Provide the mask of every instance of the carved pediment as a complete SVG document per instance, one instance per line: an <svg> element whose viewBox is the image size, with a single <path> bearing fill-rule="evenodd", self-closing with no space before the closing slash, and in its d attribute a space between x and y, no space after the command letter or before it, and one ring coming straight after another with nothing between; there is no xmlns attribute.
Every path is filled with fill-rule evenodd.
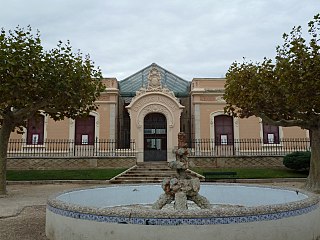
<svg viewBox="0 0 320 240"><path fill-rule="evenodd" d="M162 87L161 84L161 76L159 70L154 66L153 66L150 71L148 77L148 87L147 89L161 88Z"/></svg>
<svg viewBox="0 0 320 240"><path fill-rule="evenodd" d="M147 88L142 87L137 91L136 92L136 96L134 97L137 97L145 93L150 92L161 92L171 96L175 98L173 91L172 91L167 88L162 86L161 83L161 76L160 72L157 68L156 66L153 66L150 71L148 77L148 84Z"/></svg>

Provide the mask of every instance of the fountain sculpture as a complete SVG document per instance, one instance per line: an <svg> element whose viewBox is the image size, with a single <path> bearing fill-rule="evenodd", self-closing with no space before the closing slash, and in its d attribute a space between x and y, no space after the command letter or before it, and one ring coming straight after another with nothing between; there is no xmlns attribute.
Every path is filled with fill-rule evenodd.
<svg viewBox="0 0 320 240"><path fill-rule="evenodd" d="M174 201L174 210L188 210L187 201L190 200L192 201L202 209L210 209L211 205L207 198L199 194L200 186L200 182L199 178L192 178L187 175L186 171L189 166L188 158L189 152L186 142L186 136L184 133L180 132L178 136L178 148L175 153L176 153L176 161L172 161L168 164L171 169L175 169L178 175L174 178L165 178L162 183L162 188L165 192L159 198L152 206L153 209L161 209L167 204L169 204Z"/></svg>

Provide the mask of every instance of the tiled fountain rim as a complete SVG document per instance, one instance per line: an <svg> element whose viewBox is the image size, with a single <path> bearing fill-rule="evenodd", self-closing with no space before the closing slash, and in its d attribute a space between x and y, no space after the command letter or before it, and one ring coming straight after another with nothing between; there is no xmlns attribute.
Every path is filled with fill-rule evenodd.
<svg viewBox="0 0 320 240"><path fill-rule="evenodd" d="M294 191L297 191L308 196L308 198L302 200L281 204L277 204L254 207L235 207L221 208L205 209L181 211L169 210L138 209L121 209L112 207L100 208L81 206L64 202L57 199L58 196L69 192L99 188L117 187L117 185L96 186L96 187L74 189L58 193L50 197L47 203L48 209L62 215L73 215L65 213L78 213L86 215L91 215L111 217L149 218L152 219L158 218L165 219L182 219L184 218L189 219L208 218L231 217L251 217L253 216L258 217L263 215L292 212L297 212L293 215L299 215L304 213L305 211L300 211L298 210L310 209L306 211L308 212L319 206L319 196L315 194L299 189L291 188L260 185L244 184L220 184L222 183L212 184L205 184L208 185L229 185L266 188ZM140 186L138 185L118 185L119 187L124 186Z"/></svg>

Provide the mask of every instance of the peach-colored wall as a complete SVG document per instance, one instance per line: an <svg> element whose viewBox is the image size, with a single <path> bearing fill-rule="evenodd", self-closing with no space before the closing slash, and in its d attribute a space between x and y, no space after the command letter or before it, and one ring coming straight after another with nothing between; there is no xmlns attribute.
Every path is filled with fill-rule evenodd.
<svg viewBox="0 0 320 240"><path fill-rule="evenodd" d="M195 112L195 105L197 105L200 110L200 120L201 118L200 127L200 138L208 138L212 137L211 129L213 125L212 124L210 129L210 124L212 120L209 114L219 111L222 113L225 105L222 98L224 85L226 81L222 78L193 78L191 86L191 92L192 98L191 106L193 121L193 131L195 131L196 121L194 120L197 114ZM261 138L262 131L260 122L260 118L256 117L252 117L245 119L239 119L239 138L244 139L246 138L251 139L257 139ZM307 131L302 129L298 127L282 127L280 137L287 138L304 138L308 137Z"/></svg>
<svg viewBox="0 0 320 240"><path fill-rule="evenodd" d="M99 114L99 139L115 139L117 134L116 135L117 130L118 118L117 114L118 108L118 98L119 92L118 87L118 83L116 78L105 78L102 82L106 87L105 91L104 91L96 102L99 107L97 111Z"/></svg>
<svg viewBox="0 0 320 240"><path fill-rule="evenodd" d="M310 136L307 134L307 130L302 129L299 127L284 127L282 128L283 132L283 137L286 138L306 138Z"/></svg>
<svg viewBox="0 0 320 240"><path fill-rule="evenodd" d="M200 124L200 138L209 138L213 137L211 132L212 125L210 125L212 120L210 115L218 111L222 113L225 105L222 98L225 79L221 78L193 78L191 86L191 113L193 132L195 132L195 103L198 107L201 121ZM114 78L104 78L102 81L106 88L96 103L97 103L99 107L97 111L99 114L99 139L109 139L111 135L110 130L111 126L110 119L111 105L114 110L114 126L115 136L116 136L118 120L118 99L119 93L117 80ZM251 117L247 119L239 119L239 138L257 139L261 137L261 125L258 117ZM49 139L68 139L69 137L70 120L68 119L56 122L48 117L46 128L47 133L46 138ZM288 128L282 127L282 138L308 138L307 131L297 127L292 127ZM21 139L22 135L15 132L11 133L11 139ZM184 110L187 111L188 107Z"/></svg>
<svg viewBox="0 0 320 240"><path fill-rule="evenodd" d="M192 89L197 88L211 88L215 89L224 88L224 87L226 80L227 79L221 78L194 78L192 81L191 87Z"/></svg>
<svg viewBox="0 0 320 240"><path fill-rule="evenodd" d="M200 136L202 138L213 138L212 133L210 133L210 120L211 122L210 115L211 113L218 112L218 111L223 112L223 109L224 105L218 104L220 105L209 103L205 103L207 104L200 104L201 123L200 124L201 129Z"/></svg>
<svg viewBox="0 0 320 240"><path fill-rule="evenodd" d="M259 139L260 137L260 128L259 118L255 117L252 117L244 119L239 119L239 135L240 139Z"/></svg>
<svg viewBox="0 0 320 240"><path fill-rule="evenodd" d="M47 129L46 127L47 133L47 139L68 139L69 137L69 119L65 119L61 121L54 121L53 119L49 118L48 117Z"/></svg>
<svg viewBox="0 0 320 240"><path fill-rule="evenodd" d="M10 138L11 139L22 139L22 134L18 134L16 129L15 131L11 133Z"/></svg>
<svg viewBox="0 0 320 240"><path fill-rule="evenodd" d="M108 139L110 136L110 104L113 104L113 108L115 112L115 119L117 114L118 95L119 93L118 86L118 82L116 78L105 78L101 80L105 87L105 91L101 93L101 95L96 103L98 107L97 111L99 115L99 134L95 133L102 139ZM71 120L67 118L61 121L57 121L57 122L52 119L48 117L46 126L45 127L45 131L46 131L45 135L47 139L66 139L73 138L72 133L73 135L75 129L70 129L70 126ZM13 132L10 137L12 139L22 139L24 135ZM115 120L114 129L117 129L116 119ZM74 123L71 124L71 128L75 127Z"/></svg>
<svg viewBox="0 0 320 240"><path fill-rule="evenodd" d="M103 78L102 80L102 84L107 88L118 88L118 82L116 78Z"/></svg>
<svg viewBox="0 0 320 240"><path fill-rule="evenodd" d="M99 108L97 111L99 114L100 118L100 122L99 126L100 126L99 138L102 139L109 139L110 133L110 128L109 130L110 122L110 108L108 104L100 104Z"/></svg>

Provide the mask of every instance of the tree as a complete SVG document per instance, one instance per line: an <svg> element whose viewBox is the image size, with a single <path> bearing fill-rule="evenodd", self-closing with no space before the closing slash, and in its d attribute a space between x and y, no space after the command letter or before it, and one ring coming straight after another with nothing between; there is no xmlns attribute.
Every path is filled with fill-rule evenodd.
<svg viewBox="0 0 320 240"><path fill-rule="evenodd" d="M266 58L260 63L249 62L245 60L241 63L235 62L231 65L226 75L226 85L224 97L227 103L225 111L234 116L244 118L252 116L260 117L264 122L279 126L297 126L310 131L311 143L311 153L310 170L306 184L306 188L316 192L320 192L320 44L319 34L320 28L320 16L318 13L308 25L308 32L310 36L307 41L302 35L302 26L294 27L290 33L283 35L284 45L276 47L276 56L274 61Z"/></svg>
<svg viewBox="0 0 320 240"><path fill-rule="evenodd" d="M93 103L103 89L101 81L102 75L99 68L95 69L89 56L84 57L80 52L74 53L69 41L65 45L60 41L56 48L49 51L45 51L41 44L39 31L34 35L30 26L25 29L18 27L14 30L7 33L4 29L1 30L0 37L0 194L6 194L6 170L8 142L12 131L18 127L25 126L27 119L34 117L41 113L46 114L55 120L63 120L65 117L73 119L78 116L89 114L90 112L98 107Z"/></svg>

